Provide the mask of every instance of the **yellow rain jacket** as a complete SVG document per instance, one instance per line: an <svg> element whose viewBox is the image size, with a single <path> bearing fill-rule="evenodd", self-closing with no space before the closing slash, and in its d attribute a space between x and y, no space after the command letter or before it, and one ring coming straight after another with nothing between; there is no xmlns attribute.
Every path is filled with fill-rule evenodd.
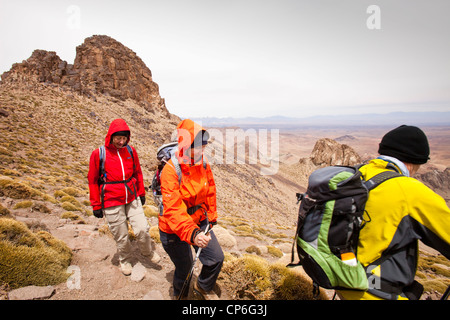
<svg viewBox="0 0 450 320"><path fill-rule="evenodd" d="M367 268L373 276L373 289L368 292L344 290L339 291L342 298L351 300L380 299L406 299L408 290L413 287L418 259L418 240L437 250L450 260L450 210L446 204L445 200L419 181L411 177L403 176L388 180L371 191L366 206L365 220L369 221L360 232L357 256L362 265ZM388 170L387 165L393 163L380 159L375 159L359 169L366 180L381 172Z"/></svg>

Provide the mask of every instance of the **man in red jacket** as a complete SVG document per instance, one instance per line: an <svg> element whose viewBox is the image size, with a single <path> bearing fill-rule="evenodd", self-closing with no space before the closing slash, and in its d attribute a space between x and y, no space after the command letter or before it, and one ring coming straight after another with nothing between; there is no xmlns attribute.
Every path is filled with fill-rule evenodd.
<svg viewBox="0 0 450 320"><path fill-rule="evenodd" d="M145 192L141 168L136 150L128 144L130 140L130 130L124 119L117 119L111 122L106 138L104 150L96 149L91 153L88 176L91 204L94 214L98 218L102 218L104 214L117 245L121 270L126 275L130 275L132 268L130 261L131 253L131 247L128 235L128 219L135 234L142 255L150 257L151 261L157 263L159 258L156 252L152 251L152 245L149 233L149 227L142 206L145 202ZM103 154L103 172L101 172L101 151Z"/></svg>

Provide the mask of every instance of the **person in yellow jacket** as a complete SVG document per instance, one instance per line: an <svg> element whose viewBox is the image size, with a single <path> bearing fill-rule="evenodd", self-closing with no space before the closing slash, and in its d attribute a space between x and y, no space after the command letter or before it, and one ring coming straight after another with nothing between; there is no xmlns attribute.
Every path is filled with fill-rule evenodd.
<svg viewBox="0 0 450 320"><path fill-rule="evenodd" d="M344 299L354 300L379 299L419 299L424 288L414 279L418 261L418 240L435 249L450 260L450 210L446 204L445 200L422 183L411 177L416 173L420 166L428 161L430 155L428 140L424 132L417 127L403 125L387 133L379 145L379 157L370 161L370 163L360 168L363 177L367 180L379 173L388 170L395 170L404 176L388 180L370 192L366 205L365 220L369 221L360 232L357 255L358 259L369 273L369 291L360 291L342 290L338 291L339 296Z"/></svg>

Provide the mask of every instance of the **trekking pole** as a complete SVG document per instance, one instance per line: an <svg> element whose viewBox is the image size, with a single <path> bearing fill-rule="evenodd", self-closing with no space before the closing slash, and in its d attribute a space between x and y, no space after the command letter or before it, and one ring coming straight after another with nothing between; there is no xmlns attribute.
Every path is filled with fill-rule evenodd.
<svg viewBox="0 0 450 320"><path fill-rule="evenodd" d="M202 250L202 248L198 248L197 253L193 262L189 273L183 284L183 286L177 300L180 300L187 288L189 284L192 277L195 266L196 263ZM210 230L210 225L207 216L206 211L205 211L207 226L205 230L205 235L209 235L208 234Z"/></svg>
<svg viewBox="0 0 450 320"><path fill-rule="evenodd" d="M440 300L448 300L448 298L450 294L450 285L449 285L446 290L444 294L443 295Z"/></svg>

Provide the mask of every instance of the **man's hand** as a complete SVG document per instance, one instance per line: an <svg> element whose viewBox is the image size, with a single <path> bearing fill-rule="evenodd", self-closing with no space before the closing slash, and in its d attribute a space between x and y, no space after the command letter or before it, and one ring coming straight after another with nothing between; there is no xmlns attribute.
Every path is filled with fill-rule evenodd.
<svg viewBox="0 0 450 320"><path fill-rule="evenodd" d="M97 210L95 210L93 211L93 215L98 218L102 218L103 216L103 210L101 209Z"/></svg>
<svg viewBox="0 0 450 320"><path fill-rule="evenodd" d="M207 235L202 231L195 237L194 242L195 245L201 248L205 248L207 247L210 240L211 240L211 236L209 234Z"/></svg>

